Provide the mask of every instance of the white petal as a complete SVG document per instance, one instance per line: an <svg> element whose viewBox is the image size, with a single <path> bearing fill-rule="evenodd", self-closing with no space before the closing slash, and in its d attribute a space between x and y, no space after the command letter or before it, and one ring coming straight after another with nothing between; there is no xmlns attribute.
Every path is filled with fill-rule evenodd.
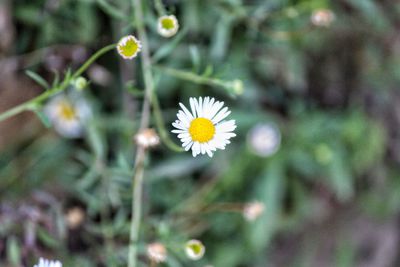
<svg viewBox="0 0 400 267"><path fill-rule="evenodd" d="M180 106L189 119L192 120L194 118L191 112L181 103L179 103Z"/></svg>
<svg viewBox="0 0 400 267"><path fill-rule="evenodd" d="M183 144L182 146L183 146L185 151L187 151L192 147L193 143L192 141L187 144L188 145Z"/></svg>
<svg viewBox="0 0 400 267"><path fill-rule="evenodd" d="M220 123L215 126L216 130L216 132L221 132L219 133L226 132L231 132L236 129L235 120L232 120L228 121L224 121Z"/></svg>
<svg viewBox="0 0 400 267"><path fill-rule="evenodd" d="M186 132L178 134L178 136L177 137L181 139L190 137L190 133Z"/></svg>
<svg viewBox="0 0 400 267"><path fill-rule="evenodd" d="M231 113L231 112L227 110L229 109L226 107L224 108L218 112L216 116L212 119L212 122L216 124L217 123L218 123L225 118Z"/></svg>
<svg viewBox="0 0 400 267"><path fill-rule="evenodd" d="M221 102L217 101L212 107L210 111L209 118L211 121L213 118L217 113L223 106L224 102Z"/></svg>
<svg viewBox="0 0 400 267"><path fill-rule="evenodd" d="M179 111L177 115L178 118L185 127L189 127L191 119L188 117L186 115L183 111Z"/></svg>
<svg viewBox="0 0 400 267"><path fill-rule="evenodd" d="M198 110L197 108L198 117L203 117L203 100L201 96L198 101Z"/></svg>
<svg viewBox="0 0 400 267"><path fill-rule="evenodd" d="M185 133L189 132L186 130L181 130L175 129L170 131L173 133L178 133L176 134Z"/></svg>
<svg viewBox="0 0 400 267"><path fill-rule="evenodd" d="M187 130L188 128L189 127L185 127L181 122L182 121L177 121L173 123L172 124L175 128L183 130Z"/></svg>
<svg viewBox="0 0 400 267"><path fill-rule="evenodd" d="M197 117L197 113L196 106L197 100L194 98L190 98L189 100L191 109L192 111L193 116L196 117Z"/></svg>

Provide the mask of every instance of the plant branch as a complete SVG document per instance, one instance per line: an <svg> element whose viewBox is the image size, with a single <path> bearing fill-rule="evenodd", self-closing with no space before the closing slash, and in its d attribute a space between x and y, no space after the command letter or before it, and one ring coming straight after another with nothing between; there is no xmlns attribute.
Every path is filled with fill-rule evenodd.
<svg viewBox="0 0 400 267"><path fill-rule="evenodd" d="M130 239L128 259L128 267L137 267L137 252L141 220L143 178L144 174L144 162L146 154L146 149L142 146L138 146L136 153L135 163L132 180L133 187L132 208L132 216L130 232ZM135 14L135 24L137 27L139 38L142 44L141 59L142 70L144 78L145 92L144 100L142 110L142 116L140 126L140 131L148 127L150 122L151 110L150 111L152 95L154 84L151 68L151 62L147 37L144 24L143 9L141 0L132 0L132 6Z"/></svg>
<svg viewBox="0 0 400 267"><path fill-rule="evenodd" d="M69 86L70 82L78 77L96 60L101 56L107 52L115 48L116 44L111 44L99 50L93 55L74 73L70 76L67 76L62 83L46 91L32 99L27 101L8 110L0 114L0 122L9 118L25 111L31 110L35 110L44 101L54 95L64 90Z"/></svg>

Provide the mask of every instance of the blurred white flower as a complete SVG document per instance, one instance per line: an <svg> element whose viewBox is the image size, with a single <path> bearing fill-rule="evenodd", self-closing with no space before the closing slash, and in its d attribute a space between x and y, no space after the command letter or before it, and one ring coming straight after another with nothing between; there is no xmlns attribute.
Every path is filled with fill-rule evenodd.
<svg viewBox="0 0 400 267"><path fill-rule="evenodd" d="M33 266L34 267L62 267L62 263L59 261L52 261L42 258L40 258L38 264Z"/></svg>
<svg viewBox="0 0 400 267"><path fill-rule="evenodd" d="M178 21L174 15L167 15L159 17L158 22L158 32L161 36L166 37L170 37L174 36L177 32L179 28L179 24Z"/></svg>
<svg viewBox="0 0 400 267"><path fill-rule="evenodd" d="M152 243L147 246L147 255L150 260L157 263L165 262L167 258L167 251L165 247L162 243L156 242L154 243Z"/></svg>
<svg viewBox="0 0 400 267"><path fill-rule="evenodd" d="M264 211L265 207L263 203L258 201L254 201L256 202L247 203L244 207L243 211L243 215L246 220L251 222L252 221L256 220Z"/></svg>
<svg viewBox="0 0 400 267"><path fill-rule="evenodd" d="M141 44L139 40L134 37L133 35L129 35L124 37L118 42L117 46L117 50L121 57L125 59L132 59L136 57L137 55L141 50Z"/></svg>
<svg viewBox="0 0 400 267"><path fill-rule="evenodd" d="M65 95L58 95L49 101L44 108L45 113L52 123L56 131L61 135L68 138L77 138L83 135L84 124L91 115L91 110L88 103L82 98L73 99L68 97Z"/></svg>
<svg viewBox="0 0 400 267"><path fill-rule="evenodd" d="M335 15L331 10L327 9L320 9L313 11L313 12L311 16L311 21L315 26L322 27L329 27L334 20L335 19Z"/></svg>
<svg viewBox="0 0 400 267"><path fill-rule="evenodd" d="M229 139L237 135L232 132L236 129L235 120L224 121L225 118L231 113L226 106L223 109L224 102L215 101L215 98L205 97L204 100L201 96L199 99L190 98L190 102L191 112L181 103L179 103L182 109L177 113L178 120L171 124L177 129L172 130L172 132L178 134L178 138L181 139L182 145L186 151L192 148L192 154L195 158L199 153L203 154L207 153L209 157L213 157L213 152L217 149L225 149L225 146L230 143Z"/></svg>
<svg viewBox="0 0 400 267"><path fill-rule="evenodd" d="M160 139L158 135L154 129L143 129L136 134L134 138L135 141L138 146L142 146L146 148L153 147L157 146L160 142Z"/></svg>
<svg viewBox="0 0 400 267"><path fill-rule="evenodd" d="M187 255L189 259L194 260L198 260L202 258L204 256L205 252L205 247L202 243L202 242L198 240L192 239L186 243L185 248L186 255Z"/></svg>
<svg viewBox="0 0 400 267"><path fill-rule="evenodd" d="M249 131L248 136L248 142L252 151L256 154L263 157L267 157L277 152L280 146L281 140L281 134L278 128L274 124L270 123L265 123L261 124L257 124Z"/></svg>

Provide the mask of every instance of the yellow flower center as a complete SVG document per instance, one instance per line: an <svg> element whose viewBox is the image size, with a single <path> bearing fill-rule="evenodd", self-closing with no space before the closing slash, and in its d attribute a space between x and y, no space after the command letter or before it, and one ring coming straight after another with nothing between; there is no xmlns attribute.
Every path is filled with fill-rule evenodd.
<svg viewBox="0 0 400 267"><path fill-rule="evenodd" d="M193 120L192 121L189 128L189 132L191 136L193 141L197 141L201 143L203 143L207 142L212 139L215 133L215 127L211 120L204 118L197 118Z"/></svg>
<svg viewBox="0 0 400 267"><path fill-rule="evenodd" d="M67 102L63 102L59 104L59 110L58 110L60 118L64 120L72 120L76 118L76 113L73 107Z"/></svg>
<svg viewBox="0 0 400 267"><path fill-rule="evenodd" d="M131 38L127 40L124 45L119 45L119 49L121 54L129 58L129 57L133 57L138 51L139 47L138 43L132 38Z"/></svg>
<svg viewBox="0 0 400 267"><path fill-rule="evenodd" d="M170 30L175 28L175 24L173 20L174 19L168 18L163 18L161 21L162 28L169 30Z"/></svg>
<svg viewBox="0 0 400 267"><path fill-rule="evenodd" d="M194 244L188 244L187 247L192 250L192 252L196 255L202 254L201 253L203 249L202 245L197 243L192 243Z"/></svg>

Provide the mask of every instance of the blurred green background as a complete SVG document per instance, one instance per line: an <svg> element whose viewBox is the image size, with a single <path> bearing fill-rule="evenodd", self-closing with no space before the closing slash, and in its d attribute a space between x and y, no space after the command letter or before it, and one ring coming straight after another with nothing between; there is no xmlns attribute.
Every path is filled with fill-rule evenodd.
<svg viewBox="0 0 400 267"><path fill-rule="evenodd" d="M213 158L173 152L163 145L151 151L146 161L143 226L141 230L140 260L146 267L145 247L149 242L162 241L169 251L168 262L160 266L270 267L347 266L377 267L400 266L400 166L400 93L400 4L390 0L164 0L165 9L179 19L180 29L174 38L164 39L157 34L157 14L152 1L143 1L156 82L156 89L168 131L181 102L187 104L190 96L211 96L226 102L238 126L237 135L224 151L218 151ZM83 92L95 111L84 137L77 139L62 138L53 129L44 127L34 114L25 113L0 123L0 266L33 266L39 256L61 259L64 266L126 266L131 204L131 180L135 146L131 139L137 131L143 94L139 60L123 61L116 52L111 52L96 62L85 74L91 85ZM0 112L41 93L42 89L25 74L26 70L34 71L50 82L69 67L76 69L95 51L135 31L129 0L1 0L0 8ZM263 215L253 222L246 221L241 213L222 209L215 212L204 212L209 208L222 203L239 205L257 200L266 205ZM201 239L207 250L205 257L196 263L186 259L180 244L191 238ZM265 154L258 152L267 141L256 134L255 125L266 125L275 132L274 151ZM166 68L193 73L205 79L218 79L227 86L202 85L172 74ZM318 10L331 10L335 18L326 25L314 24L310 18ZM230 87L236 79L243 81L243 94L237 95Z"/></svg>

